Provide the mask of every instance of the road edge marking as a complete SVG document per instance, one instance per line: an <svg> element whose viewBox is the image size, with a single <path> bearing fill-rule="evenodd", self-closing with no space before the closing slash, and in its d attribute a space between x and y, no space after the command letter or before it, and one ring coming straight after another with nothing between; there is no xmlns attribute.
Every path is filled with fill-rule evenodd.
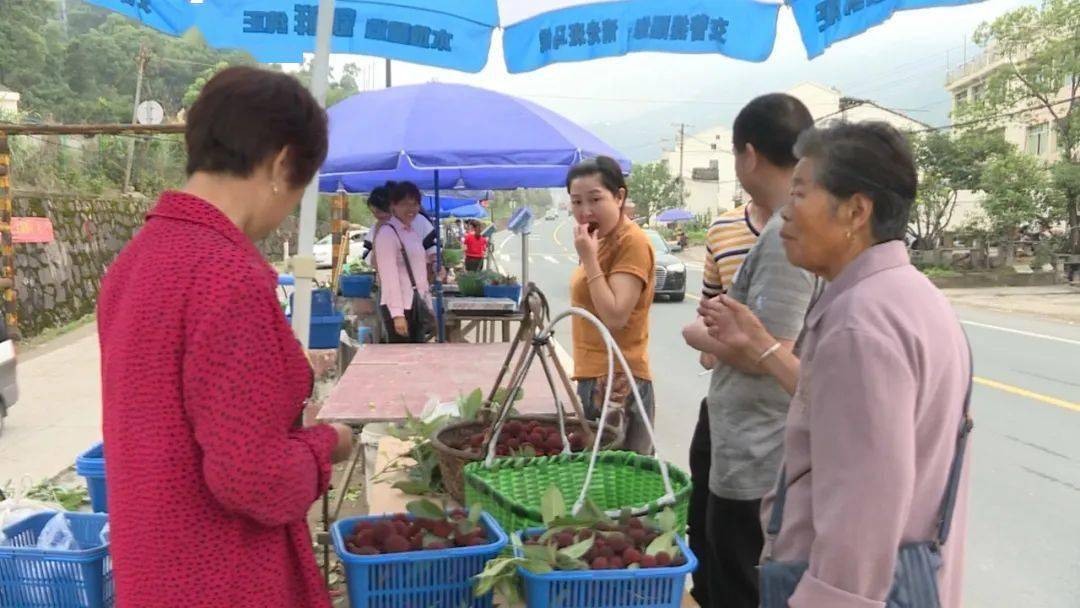
<svg viewBox="0 0 1080 608"><path fill-rule="evenodd" d="M962 324L983 328L1030 337L1060 342L1073 345L1080 346L1080 341L1076 340L1021 330L978 322L965 320L961 320Z"/></svg>

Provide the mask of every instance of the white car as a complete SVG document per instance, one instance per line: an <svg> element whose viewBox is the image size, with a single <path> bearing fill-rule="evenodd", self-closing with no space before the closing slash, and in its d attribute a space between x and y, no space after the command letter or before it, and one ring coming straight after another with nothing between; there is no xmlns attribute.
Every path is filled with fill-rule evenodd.
<svg viewBox="0 0 1080 608"><path fill-rule="evenodd" d="M558 219L558 210L555 208L549 208L545 215L545 220L553 220Z"/></svg>
<svg viewBox="0 0 1080 608"><path fill-rule="evenodd" d="M317 268L329 268L332 266L333 244L333 235L329 234L315 242L313 249L313 254ZM350 229L349 236L350 241L348 257L346 264L359 260L362 255L364 250L363 245L364 239L368 232L367 228Z"/></svg>
<svg viewBox="0 0 1080 608"><path fill-rule="evenodd" d="M0 431L3 427L3 420L6 416L8 409L14 405L18 399L18 390L16 374L16 357L14 341L9 334L4 317L0 313Z"/></svg>

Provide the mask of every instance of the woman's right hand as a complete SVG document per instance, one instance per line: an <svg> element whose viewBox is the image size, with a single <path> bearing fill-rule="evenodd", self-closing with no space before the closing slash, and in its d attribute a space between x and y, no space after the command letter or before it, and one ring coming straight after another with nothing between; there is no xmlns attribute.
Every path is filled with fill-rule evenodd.
<svg viewBox="0 0 1080 608"><path fill-rule="evenodd" d="M352 452L353 446L353 429L347 425L335 423L330 425L337 433L338 437L338 441L332 453L332 461L336 463L344 461L348 459Z"/></svg>
<svg viewBox="0 0 1080 608"><path fill-rule="evenodd" d="M404 337L408 337L408 325L406 319L403 317L394 317L393 320L394 330L397 335Z"/></svg>

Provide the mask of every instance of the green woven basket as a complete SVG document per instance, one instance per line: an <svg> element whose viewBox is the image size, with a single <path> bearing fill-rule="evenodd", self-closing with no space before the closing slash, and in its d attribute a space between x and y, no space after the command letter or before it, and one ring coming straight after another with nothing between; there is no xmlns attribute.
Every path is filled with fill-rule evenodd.
<svg viewBox="0 0 1080 608"><path fill-rule="evenodd" d="M543 526L540 509L541 497L552 483L568 501L578 496L585 482L591 452L543 457L518 457L497 459L488 468L483 461L467 464L464 469L466 505L479 503L508 532ZM600 452L587 495L597 506L606 511L629 509L657 512L662 508L657 503L666 495L658 459L631 452ZM672 506L677 516L678 530L685 530L691 487L690 478L678 468L667 464L675 501Z"/></svg>

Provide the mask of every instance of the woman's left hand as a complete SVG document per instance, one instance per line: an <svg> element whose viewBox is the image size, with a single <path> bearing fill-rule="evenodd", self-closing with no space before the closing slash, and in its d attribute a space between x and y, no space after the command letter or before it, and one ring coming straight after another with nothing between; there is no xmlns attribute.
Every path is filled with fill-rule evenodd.
<svg viewBox="0 0 1080 608"><path fill-rule="evenodd" d="M699 315L703 318L711 336L715 339L751 358L756 358L776 342L750 308L726 295L721 295L701 302L698 311Z"/></svg>
<svg viewBox="0 0 1080 608"><path fill-rule="evenodd" d="M589 224L578 224L574 226L574 245L580 258L582 261L594 259L597 257L599 246L599 237L597 232L589 233Z"/></svg>

